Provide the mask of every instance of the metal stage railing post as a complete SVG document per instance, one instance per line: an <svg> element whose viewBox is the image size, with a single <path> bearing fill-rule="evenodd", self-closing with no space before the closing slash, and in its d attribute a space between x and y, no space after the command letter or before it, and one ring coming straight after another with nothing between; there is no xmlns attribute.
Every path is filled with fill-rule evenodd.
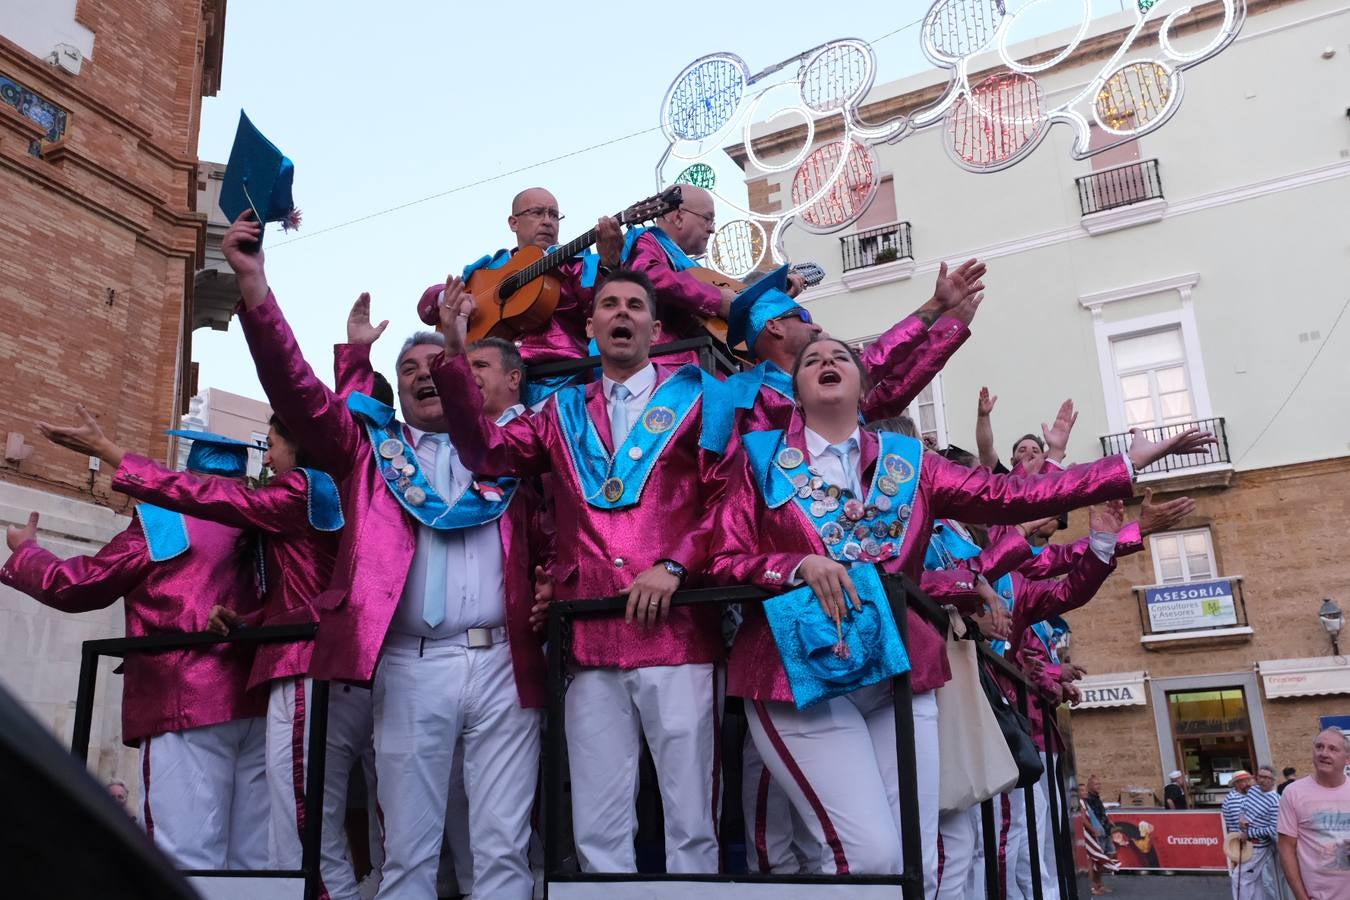
<svg viewBox="0 0 1350 900"><path fill-rule="evenodd" d="M1065 872L1061 857L1063 817L1061 816L1058 802L1059 796L1055 755L1053 751L1054 731L1051 719L1053 711L1047 704L1043 710L1042 723L1043 739L1045 743L1045 775L1047 787L1047 807L1050 819L1050 838L1055 857L1055 870L1059 893L1062 897L1068 894Z"/></svg>
<svg viewBox="0 0 1350 900"><path fill-rule="evenodd" d="M321 847L325 793L326 747L328 726L330 685L327 680L313 680L309 706L309 741L305 771L306 778L304 808L306 818L302 838L302 868L305 873L304 900L318 900L322 890ZM303 683L296 690L303 690Z"/></svg>
<svg viewBox="0 0 1350 900"><path fill-rule="evenodd" d="M78 680L75 717L73 725L71 751L75 758L87 764L92 724L92 706L98 671L98 655L90 650L88 646L81 646L81 665Z"/></svg>
<svg viewBox="0 0 1350 900"><path fill-rule="evenodd" d="M984 876L986 899L995 900L999 897L999 886L1000 882L998 848L999 841L994 809L995 797L981 803L981 824L984 855Z"/></svg>
<svg viewBox="0 0 1350 900"><path fill-rule="evenodd" d="M1039 837L1035 807L1035 782L1023 788L1024 812L1026 821L1027 851L1030 862L1030 869L1033 900L1043 900L1044 895L1040 867ZM1024 717L1028 715L1028 698L1026 685L1018 680L1015 686L1018 710ZM1009 875L1015 869L1016 861L1008 860Z"/></svg>
<svg viewBox="0 0 1350 900"><path fill-rule="evenodd" d="M917 757L912 705L913 697L910 671L893 679L893 695L897 756L897 770L901 786L900 794L901 840L903 857L902 896L907 900L924 900L923 840L921 816L918 802ZM901 585L895 591L889 582L886 586L888 595L900 594L900 603L891 603L896 623L903 644L908 645L908 625L907 612L909 605L908 591ZM905 785L913 786L906 790Z"/></svg>
<svg viewBox="0 0 1350 900"><path fill-rule="evenodd" d="M563 804L563 786L566 776L564 747L565 733L565 698L567 688L565 666L564 632L570 627L561 612L561 606L556 609L551 606L547 622L548 715L542 748L543 756L545 823L544 833L545 855L545 884L550 876L561 872L563 857L562 838L566 831L568 807Z"/></svg>

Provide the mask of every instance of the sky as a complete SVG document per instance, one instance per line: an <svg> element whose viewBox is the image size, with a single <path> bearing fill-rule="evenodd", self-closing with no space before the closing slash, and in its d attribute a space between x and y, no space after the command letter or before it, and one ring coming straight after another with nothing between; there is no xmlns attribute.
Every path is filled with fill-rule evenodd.
<svg viewBox="0 0 1350 900"><path fill-rule="evenodd" d="M269 281L311 364L331 384L332 345L344 340L347 313L360 291L372 293L372 317L392 322L373 353L375 366L390 376L401 340L421 327L414 310L421 291L483 255L514 243L505 222L514 193L537 184L554 191L564 215L559 239L568 240L656 189L655 166L667 146L658 121L665 89L686 64L708 52L732 51L755 71L831 39L854 36L874 43L878 85L929 68L919 49L919 24L929 4L915 0L852 0L846 16L822 16L829 4L806 2L640 5L599 0L571 8L528 1L510 6L425 0L246 2L228 4L220 92L203 102L199 157L226 163L241 109L296 165L294 198L304 220L298 233L270 226L264 246ZM263 398L237 322L224 333L198 329L192 339L200 386ZM1046 31L1076 19L1081 0L1043 0L1043 10L1028 26ZM718 167L720 189L726 190L738 171L728 160ZM1097 0L1094 14L1119 11L1120 0Z"/></svg>

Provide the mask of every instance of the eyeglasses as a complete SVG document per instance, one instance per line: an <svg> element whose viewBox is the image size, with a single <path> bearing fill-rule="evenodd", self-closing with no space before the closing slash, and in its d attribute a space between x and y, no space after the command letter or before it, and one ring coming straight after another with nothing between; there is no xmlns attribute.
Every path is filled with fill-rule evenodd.
<svg viewBox="0 0 1350 900"><path fill-rule="evenodd" d="M716 213L704 214L689 208L686 205L679 208L683 211L699 217L705 221L710 226L715 226Z"/></svg>
<svg viewBox="0 0 1350 900"><path fill-rule="evenodd" d="M813 324L813 320L810 313L805 309L800 307L790 312L775 318L782 320L796 318L806 324Z"/></svg>
<svg viewBox="0 0 1350 900"><path fill-rule="evenodd" d="M514 213L511 215L518 217L526 216L534 218L545 218L561 222L565 217L556 208L548 207L532 207Z"/></svg>

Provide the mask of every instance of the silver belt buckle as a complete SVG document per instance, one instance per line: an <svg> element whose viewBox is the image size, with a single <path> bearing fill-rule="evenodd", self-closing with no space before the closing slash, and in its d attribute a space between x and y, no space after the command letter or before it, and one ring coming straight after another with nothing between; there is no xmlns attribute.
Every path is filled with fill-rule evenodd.
<svg viewBox="0 0 1350 900"><path fill-rule="evenodd" d="M471 649L478 649L489 648L494 645L493 633L493 629L487 628L470 628L466 630L467 642L467 647Z"/></svg>

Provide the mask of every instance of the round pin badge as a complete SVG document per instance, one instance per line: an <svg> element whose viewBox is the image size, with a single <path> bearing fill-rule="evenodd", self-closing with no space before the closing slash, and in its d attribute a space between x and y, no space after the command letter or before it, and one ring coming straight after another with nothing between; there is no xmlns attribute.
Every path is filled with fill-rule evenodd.
<svg viewBox="0 0 1350 900"><path fill-rule="evenodd" d="M891 499L883 494L883 495L877 497L875 503L875 508L882 513L888 512L891 510L893 503Z"/></svg>
<svg viewBox="0 0 1350 900"><path fill-rule="evenodd" d="M669 407L660 406L651 408L644 413L642 423L645 429L654 434L660 434L671 429L674 425L676 420L675 411Z"/></svg>
<svg viewBox="0 0 1350 900"><path fill-rule="evenodd" d="M615 477L611 477L604 482L603 489L604 498L609 502L616 502L622 497L624 490L624 485L621 479Z"/></svg>
<svg viewBox="0 0 1350 900"><path fill-rule="evenodd" d="M381 474L387 481L394 482L399 480L401 476L401 473L391 468L381 469Z"/></svg>
<svg viewBox="0 0 1350 900"><path fill-rule="evenodd" d="M871 529L871 533L874 538L880 539L889 535L889 526L886 522L878 520L873 522Z"/></svg>
<svg viewBox="0 0 1350 900"><path fill-rule="evenodd" d="M786 447L780 451L777 457L777 462L780 467L784 469L794 469L801 465L804 459L802 451L793 447Z"/></svg>
<svg viewBox="0 0 1350 900"><path fill-rule="evenodd" d="M411 485L405 490L404 495L405 500L411 505L415 507L423 505L427 498L426 492L420 487L416 485Z"/></svg>
<svg viewBox="0 0 1350 900"><path fill-rule="evenodd" d="M863 553L869 557L876 557L881 549L881 543L873 538L868 538L862 542Z"/></svg>
<svg viewBox="0 0 1350 900"><path fill-rule="evenodd" d="M812 516L818 518L824 516L827 512L825 504L823 500L814 500L811 504L809 508Z"/></svg>
<svg viewBox="0 0 1350 900"><path fill-rule="evenodd" d="M388 438L381 442L378 448L379 455L386 459L392 459L396 456L400 455L403 449L403 443L395 438Z"/></svg>
<svg viewBox="0 0 1350 900"><path fill-rule="evenodd" d="M818 475L816 475L810 479L810 484L813 490L819 490L823 488L825 484L824 479Z"/></svg>
<svg viewBox="0 0 1350 900"><path fill-rule="evenodd" d="M640 460L644 454L642 448L635 446L629 449L628 454L629 458L635 461Z"/></svg>
<svg viewBox="0 0 1350 900"><path fill-rule="evenodd" d="M823 542L828 546L835 546L844 540L845 535L843 527L838 522L828 522L821 526L820 535Z"/></svg>
<svg viewBox="0 0 1350 900"><path fill-rule="evenodd" d="M798 498L804 499L808 499L812 497L812 491L809 484L804 484L797 489L796 494Z"/></svg>
<svg viewBox="0 0 1350 900"><path fill-rule="evenodd" d="M400 470L403 475L410 478L417 472L415 466L410 463L404 465Z"/></svg>
<svg viewBox="0 0 1350 900"><path fill-rule="evenodd" d="M809 484L809 477L803 473L798 473L791 477L791 482L795 488L800 489Z"/></svg>
<svg viewBox="0 0 1350 900"><path fill-rule="evenodd" d="M825 499L826 495L825 491L817 488L812 491L810 496L813 500L820 501Z"/></svg>
<svg viewBox="0 0 1350 900"><path fill-rule="evenodd" d="M889 476L882 476L878 481L878 487L881 492L888 496L895 496L898 492L898 485L894 479Z"/></svg>
<svg viewBox="0 0 1350 900"><path fill-rule="evenodd" d="M865 508L864 517L867 521L873 521L879 516L880 512L876 505L870 505Z"/></svg>
<svg viewBox="0 0 1350 900"><path fill-rule="evenodd" d="M408 464L408 460L404 454L399 453L389 459L390 464L394 469L401 470Z"/></svg>
<svg viewBox="0 0 1350 900"><path fill-rule="evenodd" d="M825 488L826 495L832 498L839 498L843 492L836 486L830 485Z"/></svg>
<svg viewBox="0 0 1350 900"><path fill-rule="evenodd" d="M850 520L855 522L863 518L866 510L860 500L850 499L843 506L845 516Z"/></svg>
<svg viewBox="0 0 1350 900"><path fill-rule="evenodd" d="M827 496L822 502L824 505L827 513L831 513L837 511L840 507L840 501L836 498Z"/></svg>
<svg viewBox="0 0 1350 900"><path fill-rule="evenodd" d="M854 538L860 541L870 537L870 527L862 523L858 523L852 530L852 534Z"/></svg>
<svg viewBox="0 0 1350 900"><path fill-rule="evenodd" d="M888 531L891 538L899 538L903 532L903 524L897 520L890 523Z"/></svg>
<svg viewBox="0 0 1350 900"><path fill-rule="evenodd" d="M897 515L901 521L906 521L911 517L912 511L911 507L907 504L902 504L897 511Z"/></svg>
<svg viewBox="0 0 1350 900"><path fill-rule="evenodd" d="M852 561L860 558L862 551L862 547L860 543L854 541L850 541L845 543L841 551L843 556Z"/></svg>

